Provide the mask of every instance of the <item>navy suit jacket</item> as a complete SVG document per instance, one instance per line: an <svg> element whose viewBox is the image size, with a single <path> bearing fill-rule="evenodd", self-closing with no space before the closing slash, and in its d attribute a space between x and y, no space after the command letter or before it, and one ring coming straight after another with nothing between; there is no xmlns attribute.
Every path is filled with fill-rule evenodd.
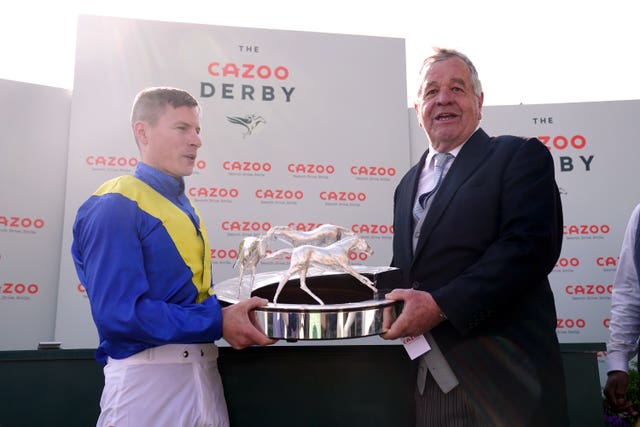
<svg viewBox="0 0 640 427"><path fill-rule="evenodd" d="M479 128L463 146L434 197L422 227L414 255L412 210L419 178L427 153L400 181L394 196L394 232L392 265L402 270L406 286L430 292L448 319L431 331L460 382L477 406L499 426L504 419L505 425L568 425L563 367L555 329L557 320L553 294L547 277L560 256L563 227L561 201L555 180L553 160L547 148L539 140L510 136L490 137Z"/></svg>

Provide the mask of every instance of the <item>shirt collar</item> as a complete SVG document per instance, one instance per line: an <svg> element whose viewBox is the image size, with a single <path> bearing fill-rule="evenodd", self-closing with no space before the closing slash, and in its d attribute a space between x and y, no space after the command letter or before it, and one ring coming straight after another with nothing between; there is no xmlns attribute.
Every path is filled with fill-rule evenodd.
<svg viewBox="0 0 640 427"><path fill-rule="evenodd" d="M449 152L454 157L454 161L455 159L459 153L462 148L476 132L480 127L479 125L467 140ZM429 151L425 160L425 167L429 167L427 166L430 165L431 160L435 154L437 154L440 152L436 151L429 143Z"/></svg>
<svg viewBox="0 0 640 427"><path fill-rule="evenodd" d="M140 179L149 185L161 194L175 197L184 193L184 181L182 177L178 179L167 174L153 167L141 162L139 162L134 173L135 177Z"/></svg>

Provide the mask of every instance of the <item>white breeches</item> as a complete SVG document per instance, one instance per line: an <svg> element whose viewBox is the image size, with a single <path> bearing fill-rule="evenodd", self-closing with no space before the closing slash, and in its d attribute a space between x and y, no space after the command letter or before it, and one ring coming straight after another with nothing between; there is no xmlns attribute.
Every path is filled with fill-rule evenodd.
<svg viewBox="0 0 640 427"><path fill-rule="evenodd" d="M217 366L218 348L212 344L171 344L149 349L120 360L109 358L104 370L105 384L100 404L101 413L96 427L229 427L229 421L221 379Z"/></svg>

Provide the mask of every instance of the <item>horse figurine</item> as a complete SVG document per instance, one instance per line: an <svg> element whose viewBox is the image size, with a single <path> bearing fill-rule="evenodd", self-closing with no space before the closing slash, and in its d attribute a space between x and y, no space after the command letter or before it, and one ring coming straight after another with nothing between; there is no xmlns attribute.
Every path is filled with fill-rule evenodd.
<svg viewBox="0 0 640 427"><path fill-rule="evenodd" d="M267 256L267 245L263 236L257 237L250 236L243 238L239 245L238 255L233 265L234 269L238 264L240 271L239 276L238 295L242 284L245 270L249 270L250 274L250 290L253 289L255 274L258 263Z"/></svg>
<svg viewBox="0 0 640 427"><path fill-rule="evenodd" d="M294 230L287 226L275 226L270 228L265 235L265 238L271 240L280 240L292 247L303 245L326 246L349 236L356 236L356 234L347 228L341 226L329 224L323 224L307 232Z"/></svg>
<svg viewBox="0 0 640 427"><path fill-rule="evenodd" d="M309 289L306 284L306 277L307 271L310 266L314 266L326 269L334 269L348 273L370 288L375 293L377 290L371 281L366 277L358 273L350 264L349 254L353 251L358 250L362 251L370 255L373 251L366 241L354 234L323 247L310 245L302 245L291 248L285 248L268 255L267 258L275 258L280 256L284 253L290 253L291 259L290 268L283 274L279 283L273 299L273 303L277 303L278 296L289 279L294 274L299 272L300 280L300 288L316 300L319 304L324 305L324 302Z"/></svg>

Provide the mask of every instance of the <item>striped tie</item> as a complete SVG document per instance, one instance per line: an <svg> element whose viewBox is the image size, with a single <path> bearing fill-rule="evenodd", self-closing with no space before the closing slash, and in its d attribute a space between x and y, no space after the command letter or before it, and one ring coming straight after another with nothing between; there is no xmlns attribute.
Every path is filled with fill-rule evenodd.
<svg viewBox="0 0 640 427"><path fill-rule="evenodd" d="M442 182L444 175L444 171L447 164L454 156L449 153L439 153L434 156L435 168L435 186L431 191L421 194L416 200L413 211L414 217L417 222L420 219L424 213L427 203L431 196L435 194Z"/></svg>

